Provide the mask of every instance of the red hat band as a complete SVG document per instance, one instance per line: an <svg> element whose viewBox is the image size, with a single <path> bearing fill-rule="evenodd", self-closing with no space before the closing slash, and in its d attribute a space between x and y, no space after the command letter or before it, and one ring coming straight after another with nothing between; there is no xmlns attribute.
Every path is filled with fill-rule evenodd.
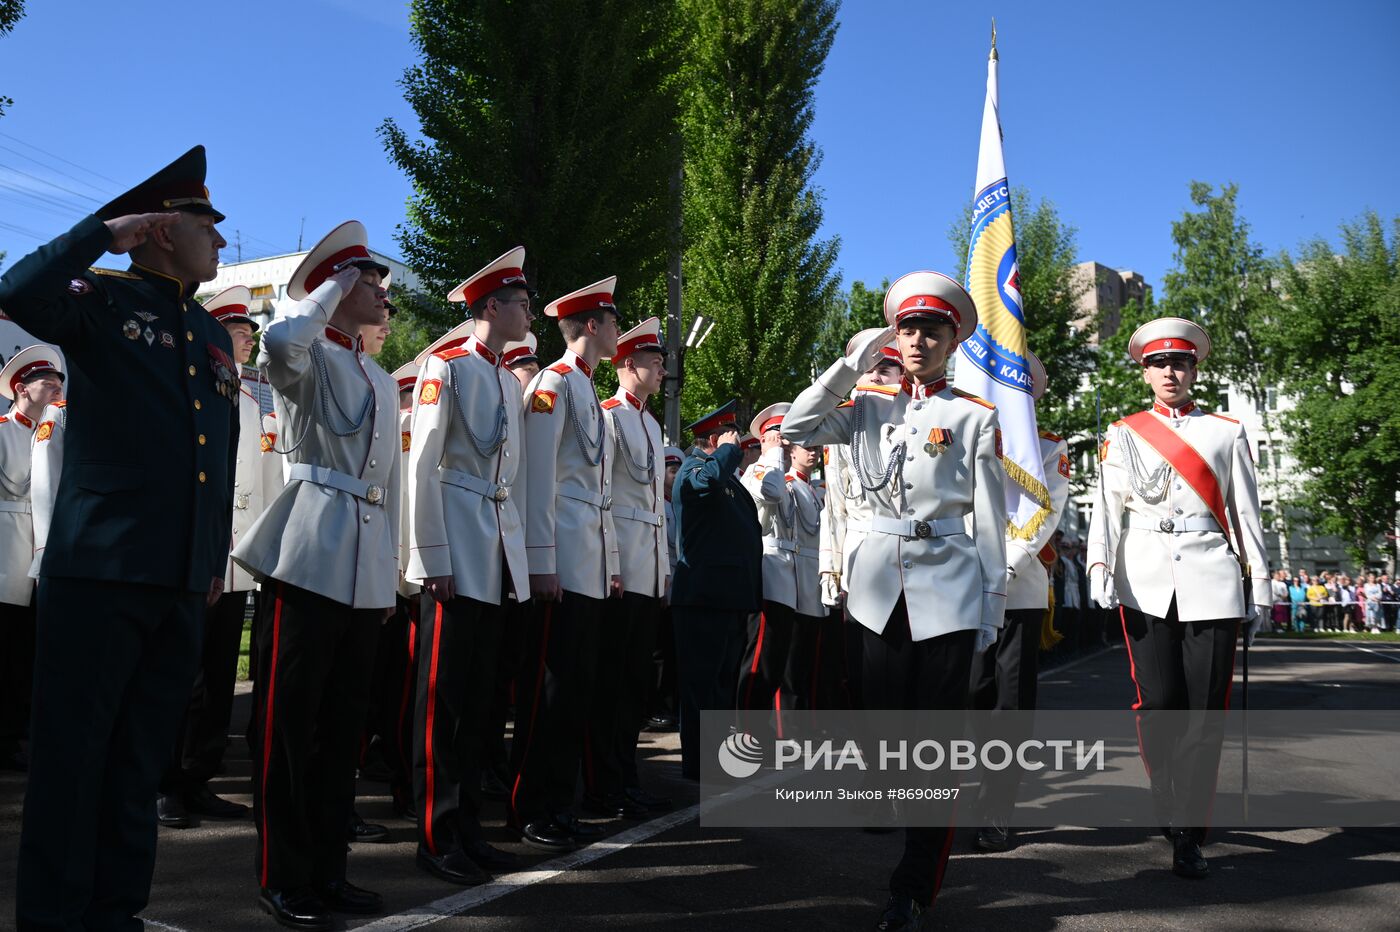
<svg viewBox="0 0 1400 932"><path fill-rule="evenodd" d="M211 316L216 320L220 322L224 322L231 318L250 318L248 307L244 305L226 305L226 306L216 309Z"/></svg>
<svg viewBox="0 0 1400 932"><path fill-rule="evenodd" d="M1142 351L1142 357L1145 358L1150 355L1165 353L1189 354L1193 357L1197 356L1197 349L1194 343L1177 337L1151 341L1145 345Z"/></svg>
<svg viewBox="0 0 1400 932"><path fill-rule="evenodd" d="M38 360L20 369L12 379L10 385L11 394L17 394L17 386L30 376L38 372L49 371L57 373L59 369L55 363L45 360Z"/></svg>
<svg viewBox="0 0 1400 932"><path fill-rule="evenodd" d="M780 427L783 422L783 415L779 415L765 420L761 426L761 432L766 432L771 429L778 427Z"/></svg>
<svg viewBox="0 0 1400 932"><path fill-rule="evenodd" d="M592 310L601 309L616 311L612 293L596 292L561 301L556 308L557 317L562 318Z"/></svg>
<svg viewBox="0 0 1400 932"><path fill-rule="evenodd" d="M912 295L901 302L896 314L896 322L909 315L927 315L947 318L957 325L961 324L961 315L952 304L934 295Z"/></svg>
<svg viewBox="0 0 1400 932"><path fill-rule="evenodd" d="M496 270L466 287L463 292L463 299L467 304L471 305L495 291L508 285L517 284L521 287L528 287L523 269L517 268L505 268Z"/></svg>
<svg viewBox="0 0 1400 932"><path fill-rule="evenodd" d="M523 346L512 350L504 354L502 360L502 365L508 365L523 358L537 358L536 351L532 350L527 346Z"/></svg>
<svg viewBox="0 0 1400 932"><path fill-rule="evenodd" d="M893 347L887 346L881 348L881 352L883 359L887 359L898 364L902 367L903 363L902 356L899 350Z"/></svg>
<svg viewBox="0 0 1400 932"><path fill-rule="evenodd" d="M641 351L647 351L664 352L664 348L652 334L642 334L635 338L620 344L616 353L612 358L614 365L620 362L628 355Z"/></svg>
<svg viewBox="0 0 1400 932"><path fill-rule="evenodd" d="M316 266L306 277L304 287L309 294L322 284L336 271L337 267L351 260L372 260L368 249L361 245L354 245L334 253Z"/></svg>
<svg viewBox="0 0 1400 932"><path fill-rule="evenodd" d="M399 391L410 390L414 388L417 380L416 376L407 376L399 378L398 382Z"/></svg>

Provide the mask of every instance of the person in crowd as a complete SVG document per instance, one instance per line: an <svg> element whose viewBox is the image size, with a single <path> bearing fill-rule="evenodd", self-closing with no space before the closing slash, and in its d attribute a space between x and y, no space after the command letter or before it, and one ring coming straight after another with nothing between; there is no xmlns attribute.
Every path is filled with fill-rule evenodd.
<svg viewBox="0 0 1400 932"><path fill-rule="evenodd" d="M1273 575L1271 582L1272 605L1271 612L1272 629L1276 631L1287 631L1289 618L1290 604L1285 570L1279 569Z"/></svg>

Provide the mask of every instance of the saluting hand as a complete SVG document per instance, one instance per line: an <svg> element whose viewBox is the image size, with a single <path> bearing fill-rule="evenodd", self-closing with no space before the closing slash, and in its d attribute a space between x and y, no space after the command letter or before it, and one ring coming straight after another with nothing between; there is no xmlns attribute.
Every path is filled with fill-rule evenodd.
<svg viewBox="0 0 1400 932"><path fill-rule="evenodd" d="M332 274L328 280L336 282L340 287L343 293L348 294L361 277L361 270L353 265L348 265Z"/></svg>
<svg viewBox="0 0 1400 932"><path fill-rule="evenodd" d="M739 441L739 436L738 431L734 429L730 429L720 434L717 439L717 445L720 446L727 444L731 444L738 445Z"/></svg>
<svg viewBox="0 0 1400 932"><path fill-rule="evenodd" d="M145 242L156 230L172 226L181 218L178 211L126 215L106 221L105 224L113 236L113 241L108 251L115 254L122 254Z"/></svg>
<svg viewBox="0 0 1400 932"><path fill-rule="evenodd" d="M781 432L777 430L768 430L763 432L760 438L760 442L761 452L765 454L776 447L780 448L786 445L781 436Z"/></svg>

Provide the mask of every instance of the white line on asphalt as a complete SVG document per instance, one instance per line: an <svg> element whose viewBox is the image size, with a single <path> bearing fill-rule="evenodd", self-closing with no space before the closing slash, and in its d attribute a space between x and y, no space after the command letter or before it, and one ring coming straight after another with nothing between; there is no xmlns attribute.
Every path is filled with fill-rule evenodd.
<svg viewBox="0 0 1400 932"><path fill-rule="evenodd" d="M1400 656L1397 656L1395 652L1379 650L1344 641L1342 643L1349 647L1382 657L1393 662L1400 663Z"/></svg>
<svg viewBox="0 0 1400 932"><path fill-rule="evenodd" d="M357 928L363 932L403 932L424 927L452 917L526 887L552 879L568 871L585 865L693 820L699 815L700 805L696 804L634 827L574 852L537 865L534 869L502 875L496 881L448 896L399 914L387 916Z"/></svg>
<svg viewBox="0 0 1400 932"><path fill-rule="evenodd" d="M161 922L150 918L141 917L146 926L164 930L168 932L187 932L180 927Z"/></svg>

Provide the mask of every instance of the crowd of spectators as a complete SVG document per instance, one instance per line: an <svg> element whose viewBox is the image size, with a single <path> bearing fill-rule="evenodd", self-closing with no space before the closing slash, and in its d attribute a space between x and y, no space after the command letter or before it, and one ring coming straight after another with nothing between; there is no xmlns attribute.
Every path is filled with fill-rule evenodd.
<svg viewBox="0 0 1400 932"><path fill-rule="evenodd" d="M1273 630L1301 632L1305 631L1370 632L1395 631L1400 604L1400 584L1388 574L1359 573L1354 577L1345 573L1323 571L1313 575L1303 571L1290 575L1285 569L1273 573L1272 586L1273 603L1271 617Z"/></svg>

